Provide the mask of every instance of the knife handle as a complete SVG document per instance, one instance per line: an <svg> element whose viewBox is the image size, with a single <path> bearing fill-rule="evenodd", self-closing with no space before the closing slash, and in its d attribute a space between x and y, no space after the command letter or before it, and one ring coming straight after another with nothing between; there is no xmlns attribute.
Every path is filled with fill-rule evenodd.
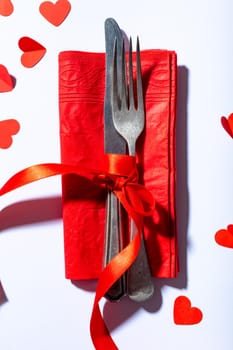
<svg viewBox="0 0 233 350"><path fill-rule="evenodd" d="M136 259L127 272L127 292L130 299L137 302L142 302L147 300L153 295L154 291L154 286L152 280L149 263L148 261L143 232L141 238L141 242L139 252ZM137 232L136 225L132 219L130 222L130 236L132 240Z"/></svg>
<svg viewBox="0 0 233 350"><path fill-rule="evenodd" d="M106 266L112 259L116 255L123 249L124 243L124 229L123 225L124 221L124 210L119 201L112 191L109 191L107 195L106 208L106 216L105 239L104 266ZM110 288L106 294L105 297L111 301L117 301L121 299L125 295L126 289L125 282L126 284L125 275L122 275Z"/></svg>

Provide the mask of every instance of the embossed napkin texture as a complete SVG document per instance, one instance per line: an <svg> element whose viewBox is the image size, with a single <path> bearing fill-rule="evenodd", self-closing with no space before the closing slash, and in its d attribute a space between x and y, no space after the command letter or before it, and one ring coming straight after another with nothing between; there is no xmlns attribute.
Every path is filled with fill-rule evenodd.
<svg viewBox="0 0 233 350"><path fill-rule="evenodd" d="M176 177L175 156L175 125L176 103L176 77L177 73L176 52L164 50L144 50L141 54L146 115L145 130L138 141L137 148L138 167L141 181L152 193L156 202L154 216L145 218L144 233L152 274L155 277L171 278L176 276L178 271L178 260L175 203L175 181ZM98 169L99 163L104 152L103 120L105 81L105 54L74 51L66 51L59 54L59 100L61 159L63 163L77 165L92 169ZM75 175L65 175L62 180L65 262L66 277L71 280L90 279L98 278L102 267L102 261L104 242L105 214L105 204L106 192L91 181Z"/></svg>

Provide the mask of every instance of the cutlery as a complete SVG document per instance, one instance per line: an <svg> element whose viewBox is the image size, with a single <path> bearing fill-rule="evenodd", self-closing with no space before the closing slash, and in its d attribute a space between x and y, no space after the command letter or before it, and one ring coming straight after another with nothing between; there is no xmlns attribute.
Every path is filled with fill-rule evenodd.
<svg viewBox="0 0 233 350"><path fill-rule="evenodd" d="M112 18L108 18L105 22L105 35L106 57L106 76L105 80L106 84L104 106L104 149L105 153L125 154L126 150L126 142L115 129L113 124L112 117L111 92L112 76L113 49L115 40L116 38L119 43L122 41L122 33L116 21ZM124 231L123 222L124 210L119 201L110 189L107 194L106 207L106 220L105 235L104 258L104 267L108 264L114 256L118 254L122 250L124 243ZM115 282L105 295L110 301L117 301L125 295L126 289L125 283L126 282L124 274L120 279ZM120 60L119 56L119 64L121 64Z"/></svg>
<svg viewBox="0 0 233 350"><path fill-rule="evenodd" d="M117 131L125 140L127 142L129 155L135 156L136 152L136 142L138 138L143 131L145 122L142 80L140 57L139 39L137 37L136 60L136 81L137 107L135 107L133 76L132 49L132 41L130 37L128 61L128 73L129 87L127 87L124 41L122 39L121 42L120 54L122 57L120 70L117 66L117 60L119 56L119 43L117 43L117 39L115 39L113 59L112 86L111 98L112 102L112 111L113 123ZM147 300L154 294L154 286L152 282L151 274L146 251L143 235L142 233L141 243L139 253L136 259L127 272L127 293L130 299L140 302ZM130 221L130 239L134 238L137 232L137 228L132 218ZM118 81L120 80L121 84L120 92Z"/></svg>

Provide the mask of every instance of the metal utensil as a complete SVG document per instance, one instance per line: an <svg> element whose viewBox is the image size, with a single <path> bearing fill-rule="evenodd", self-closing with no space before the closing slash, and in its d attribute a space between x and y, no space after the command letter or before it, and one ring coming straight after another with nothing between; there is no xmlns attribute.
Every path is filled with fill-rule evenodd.
<svg viewBox="0 0 233 350"><path fill-rule="evenodd" d="M121 47L122 63L121 69L117 69L118 45L115 39L113 66L112 93L112 99L113 123L116 129L119 133L127 142L129 155L136 155L136 142L143 130L145 121L144 110L141 67L140 58L139 40L137 37L136 60L137 64L136 71L136 81L137 107L135 107L133 76L132 49L132 41L130 38L128 72L129 82L129 88L127 88L125 62L125 52L123 39ZM154 291L154 287L152 280L144 242L143 233L139 253L135 261L129 269L127 273L127 291L130 298L135 301L145 301L151 297ZM133 220L130 220L130 239L133 239L137 232L137 229ZM122 86L119 94L118 80L122 81Z"/></svg>
<svg viewBox="0 0 233 350"><path fill-rule="evenodd" d="M104 106L104 149L106 153L124 154L126 151L126 143L116 130L113 124L112 117L111 92L112 80L112 73L113 51L115 39L120 43L122 40L122 33L116 21L112 18L108 18L105 22L105 35L106 57L106 82ZM107 195L106 208L105 246L104 249L104 267L108 264L114 256L118 254L123 249L124 232L123 234L124 229L122 225L124 212L122 207L119 201L110 190ZM126 294L126 289L125 282L126 284L125 276L123 276L114 283L105 296L112 301L117 301ZM121 66L121 55L117 58L119 63Z"/></svg>

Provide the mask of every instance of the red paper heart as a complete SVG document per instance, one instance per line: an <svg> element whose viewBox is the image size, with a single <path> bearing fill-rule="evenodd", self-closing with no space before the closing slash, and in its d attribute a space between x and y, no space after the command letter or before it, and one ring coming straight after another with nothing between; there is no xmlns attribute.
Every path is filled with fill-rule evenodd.
<svg viewBox="0 0 233 350"><path fill-rule="evenodd" d="M225 116L222 116L221 118L221 123L226 132L233 138L233 113L231 113L228 117L227 119Z"/></svg>
<svg viewBox="0 0 233 350"><path fill-rule="evenodd" d="M28 68L30 68L37 64L42 58L45 54L46 52L46 48L34 40L28 37L23 37L19 40L18 44L20 49L24 52L21 57L21 61L22 65Z"/></svg>
<svg viewBox="0 0 233 350"><path fill-rule="evenodd" d="M6 120L0 121L0 148L5 149L10 147L13 141L13 140L12 136L18 133L19 129L20 129L20 125L17 120L13 119L10 119Z"/></svg>
<svg viewBox="0 0 233 350"><path fill-rule="evenodd" d="M0 15L4 16L8 16L12 14L14 10L14 7L11 1L9 0L0 0Z"/></svg>
<svg viewBox="0 0 233 350"><path fill-rule="evenodd" d="M190 301L187 297L183 296L178 296L180 297L177 297L174 303L174 307L173 316L175 324L180 325L193 325L198 323L202 321L203 316L202 312L199 308L191 306L191 302Z"/></svg>
<svg viewBox="0 0 233 350"><path fill-rule="evenodd" d="M71 4L66 0L59 0L55 3L53 3L49 1L46 1L40 4L39 10L43 17L49 21L52 25L58 26L63 22L69 13L71 8Z"/></svg>
<svg viewBox="0 0 233 350"><path fill-rule="evenodd" d="M0 65L0 92L7 92L11 91L14 87L14 83L13 79L10 75L7 69L4 65Z"/></svg>
<svg viewBox="0 0 233 350"><path fill-rule="evenodd" d="M215 239L216 243L222 246L229 248L233 248L233 226L232 224L227 226L227 229L221 229L215 233Z"/></svg>

